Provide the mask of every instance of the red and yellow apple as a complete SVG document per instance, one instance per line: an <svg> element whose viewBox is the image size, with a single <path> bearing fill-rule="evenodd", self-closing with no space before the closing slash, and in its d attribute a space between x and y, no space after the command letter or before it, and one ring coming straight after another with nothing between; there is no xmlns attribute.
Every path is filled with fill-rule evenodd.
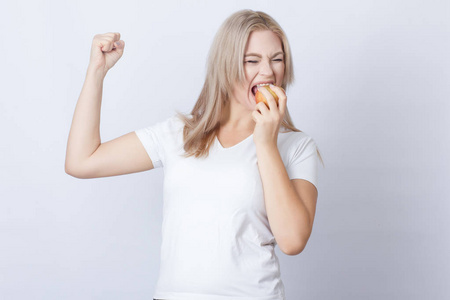
<svg viewBox="0 0 450 300"><path fill-rule="evenodd" d="M269 109L269 105L266 98L265 97L262 92L258 89L256 93L255 94L255 99L257 104L260 102L264 102ZM279 98L273 90L268 86L263 86L259 88L265 88L271 93L271 94L275 100L278 106L278 102Z"/></svg>

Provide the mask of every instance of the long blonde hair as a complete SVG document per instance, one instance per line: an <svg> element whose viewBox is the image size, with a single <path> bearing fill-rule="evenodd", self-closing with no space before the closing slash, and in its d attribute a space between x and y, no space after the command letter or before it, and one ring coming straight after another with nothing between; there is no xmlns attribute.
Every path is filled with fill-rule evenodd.
<svg viewBox="0 0 450 300"><path fill-rule="evenodd" d="M198 158L208 156L210 148L213 143L218 131L223 110L233 90L233 84L245 81L244 64L244 53L249 36L253 31L264 30L272 30L281 40L284 53L285 71L283 81L281 85L285 90L294 80L292 57L290 47L286 35L278 23L271 17L264 12L245 9L236 12L226 19L216 34L208 55L206 78L202 90L194 107L189 115L176 111L179 118L183 121L185 125L183 130L185 157L194 156ZM281 126L291 131L302 132L294 126L287 107ZM318 150L319 159L324 163Z"/></svg>

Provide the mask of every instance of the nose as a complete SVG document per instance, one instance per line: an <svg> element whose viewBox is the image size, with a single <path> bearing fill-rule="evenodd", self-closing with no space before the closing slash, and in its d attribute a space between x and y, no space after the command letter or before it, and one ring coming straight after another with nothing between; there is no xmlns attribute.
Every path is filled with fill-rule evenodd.
<svg viewBox="0 0 450 300"><path fill-rule="evenodd" d="M272 68L271 61L265 60L263 60L260 65L260 74L263 75L268 76L272 76L274 73Z"/></svg>

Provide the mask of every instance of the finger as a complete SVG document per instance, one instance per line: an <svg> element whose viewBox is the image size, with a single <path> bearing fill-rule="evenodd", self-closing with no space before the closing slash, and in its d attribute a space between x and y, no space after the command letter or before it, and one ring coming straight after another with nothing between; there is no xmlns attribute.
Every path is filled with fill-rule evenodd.
<svg viewBox="0 0 450 300"><path fill-rule="evenodd" d="M287 96L284 89L281 87L270 85L270 88L276 93L279 98L279 100L278 100L280 112L284 115L286 109L287 103Z"/></svg>
<svg viewBox="0 0 450 300"><path fill-rule="evenodd" d="M287 97L286 96L285 90L280 86L277 86L270 84L270 89L272 89L279 98L283 97Z"/></svg>
<svg viewBox="0 0 450 300"><path fill-rule="evenodd" d="M114 44L113 49L119 48L118 49L125 47L124 46L124 41L119 40L119 41L114 42Z"/></svg>
<svg viewBox="0 0 450 300"><path fill-rule="evenodd" d="M105 33L104 35L112 38L114 41L119 40L120 40L121 36L120 33L116 32L107 32L109 33Z"/></svg>
<svg viewBox="0 0 450 300"><path fill-rule="evenodd" d="M254 123L258 123L260 120L261 116L262 117L256 110L252 112L252 119L256 122Z"/></svg>
<svg viewBox="0 0 450 300"><path fill-rule="evenodd" d="M114 46L113 48L120 46L120 40L121 36L120 33L116 32L115 34L114 32L113 43L114 41ZM119 42L119 44L115 44L118 42Z"/></svg>
<svg viewBox="0 0 450 300"><path fill-rule="evenodd" d="M117 40L116 35L117 37L116 33L110 32L103 34L99 36L99 40L101 41L105 41L103 43L104 46L107 46L107 43L111 43L112 44ZM109 50L109 51L115 46L113 45L110 47L112 48L104 47L103 51L107 51L108 48Z"/></svg>
<svg viewBox="0 0 450 300"><path fill-rule="evenodd" d="M120 48L123 44L122 42L121 44L120 37L120 33L116 32L112 32L111 34L110 32L112 39L113 44L114 42L112 49L113 50L117 48Z"/></svg>
<svg viewBox="0 0 450 300"><path fill-rule="evenodd" d="M109 52L118 48L121 44L120 40L118 45L117 45L114 39L105 39L104 41L104 45L102 51L105 52Z"/></svg>
<svg viewBox="0 0 450 300"><path fill-rule="evenodd" d="M107 38L104 38L99 41L100 47L103 53L104 52L110 52L112 50L113 46L113 41Z"/></svg>
<svg viewBox="0 0 450 300"><path fill-rule="evenodd" d="M287 105L286 102L287 104L287 97L283 97L285 98L280 98L279 101L279 110L281 115L284 116Z"/></svg>
<svg viewBox="0 0 450 300"><path fill-rule="evenodd" d="M111 33L107 33L98 36L99 40L104 42L103 45L106 46L109 43L113 45L109 48L109 47L105 47L104 49L104 51L107 49L109 49L109 52L113 47L114 49L114 42L119 41L120 39L120 33L113 33L109 32Z"/></svg>
<svg viewBox="0 0 450 300"><path fill-rule="evenodd" d="M265 88L258 88L258 89L262 94L263 92L264 97L265 97L268 104L268 109L271 111L277 111L277 104L271 93Z"/></svg>
<svg viewBox="0 0 450 300"><path fill-rule="evenodd" d="M260 102L256 105L255 109L261 113L261 115L265 115L270 113L269 109L264 102Z"/></svg>

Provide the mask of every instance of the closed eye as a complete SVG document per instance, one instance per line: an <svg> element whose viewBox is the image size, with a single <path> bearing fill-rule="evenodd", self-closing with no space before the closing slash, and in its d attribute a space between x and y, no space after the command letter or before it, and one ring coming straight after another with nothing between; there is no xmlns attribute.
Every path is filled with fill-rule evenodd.
<svg viewBox="0 0 450 300"><path fill-rule="evenodd" d="M253 63L251 64L255 63L259 63L257 62L259 61L249 60L244 62L249 63ZM281 62L284 60L282 59L274 59L273 61Z"/></svg>

